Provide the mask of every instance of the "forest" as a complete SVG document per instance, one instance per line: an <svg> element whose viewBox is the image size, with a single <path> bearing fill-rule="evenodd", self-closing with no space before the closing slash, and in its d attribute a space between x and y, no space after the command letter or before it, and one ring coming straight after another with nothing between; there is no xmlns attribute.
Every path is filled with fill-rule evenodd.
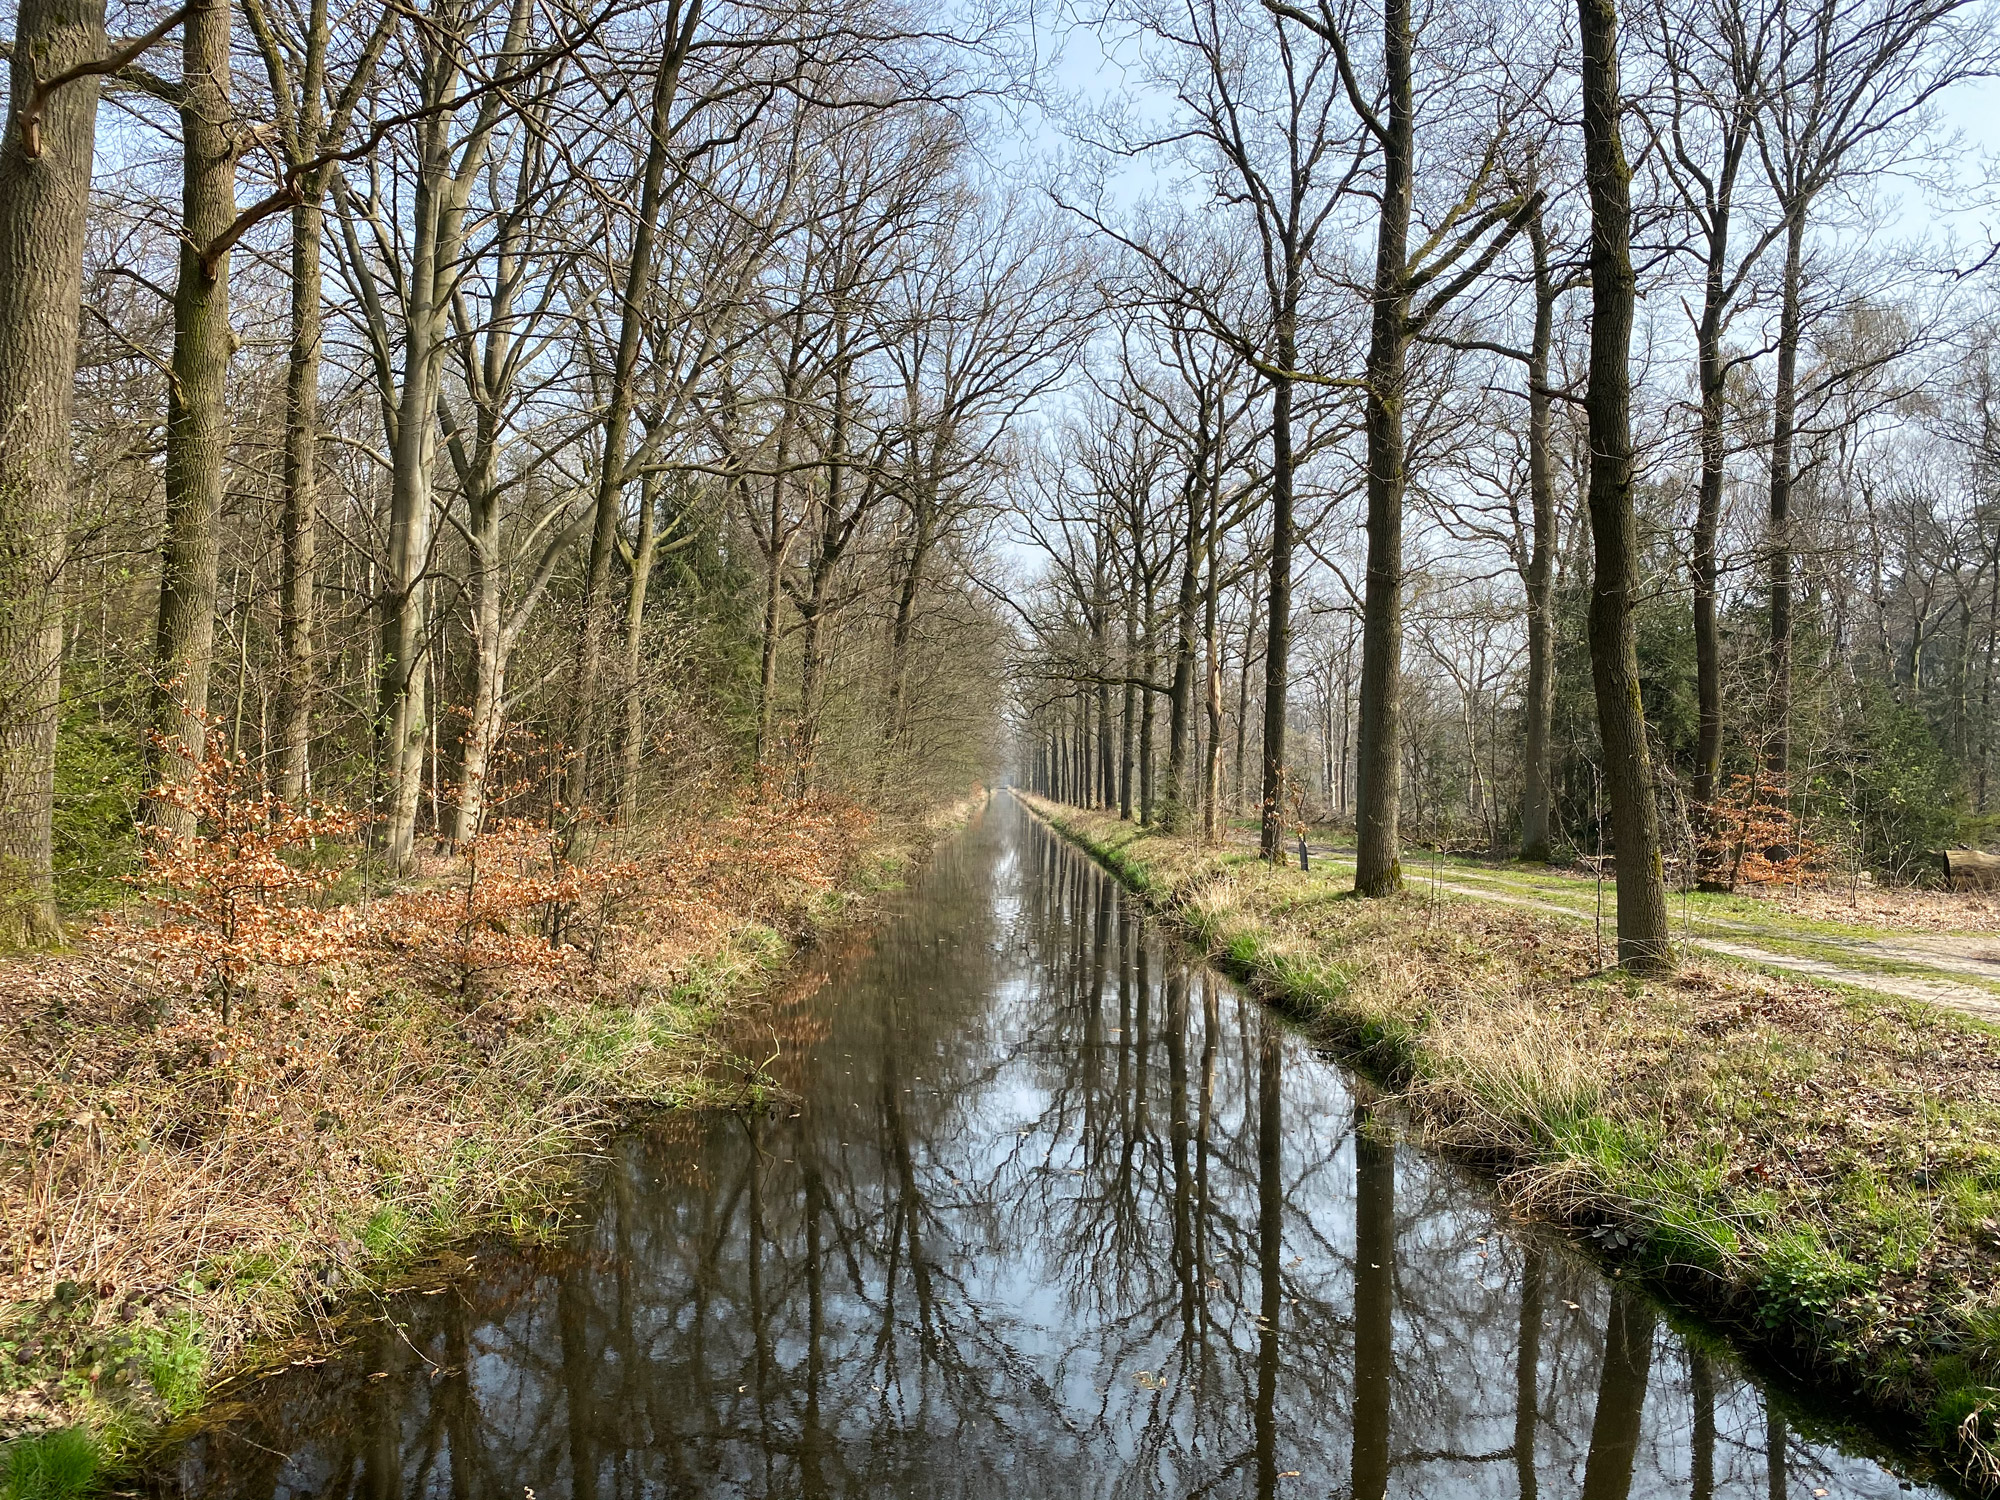
<svg viewBox="0 0 2000 1500"><path fill-rule="evenodd" d="M87 905L130 867L132 826L185 822L152 788L178 780L218 735L288 808L337 804L368 815L367 842L392 874L508 815L620 824L760 771L793 796L831 778L853 796L913 805L971 781L989 754L1006 636L971 577L995 528L1016 415L1068 367L1089 280L1051 209L1004 190L973 154L970 103L988 88L992 50L885 11L637 6L565 13L520 1L423 14L213 4L161 18L154 50L106 41L101 14L28 4L19 11L1 215L5 707L4 848L15 936L48 937L62 904Z"/></svg>
<svg viewBox="0 0 2000 1500"><path fill-rule="evenodd" d="M1622 14L1548 6L1119 5L1088 21L1124 88L1070 86L1046 65L1049 18L985 11L935 26L878 0L789 6L445 4L411 15L245 0L106 18L89 2L18 7L0 191L0 841L12 938L44 942L132 871L137 827L187 828L160 797L219 735L273 798L365 812L370 855L392 874L510 814L612 826L743 783L914 805L993 770L1173 829L1260 815L1267 858L1303 818L1353 826L1362 892L1396 890L1403 843L1618 861L1627 958L1659 944L1663 890L1834 868L1936 880L1940 848L1991 841L2000 570L1991 163L1961 129L1996 56L1990 9L1978 4L1660 0Z"/></svg>
<svg viewBox="0 0 2000 1500"><path fill-rule="evenodd" d="M1096 1049L1106 983L1143 996L1155 923L1292 1005L1316 1044L1355 1050L1375 1081L1325 1085L1331 1163L1393 1092L1424 1143L1468 1152L1596 1247L1712 1275L1690 1304L1875 1402L1977 1484L2000 1488L2000 1116L1991 884L2000 864L2000 23L1993 0L954 0L0 0L8 76L0 183L0 1431L90 1430L93 1456L198 1407L214 1373L475 1231L555 1223L638 1110L797 1105L836 1022L798 1008L745 1042L737 1002L821 964L938 849L941 937L1072 956L1006 982L1059 987ZM1071 909L1060 833L1126 879ZM0 1500L72 1500L83 1488L17 1481L0 1450ZM967 978L966 1027L991 1016L1000 960ZM1255 1150L1282 1134L1275 1067ZM800 1167L812 1246L823 1179Z"/></svg>
<svg viewBox="0 0 2000 1500"><path fill-rule="evenodd" d="M1109 245L1102 349L1032 472L1029 528L1048 565L1029 611L1028 775L1060 798L1214 836L1240 808L1261 805L1267 858L1286 827L1333 820L1354 830L1359 893L1393 892L1405 841L1539 860L1617 859L1622 953L1660 944L1664 886L1718 890L1839 870L1904 882L1942 879L1941 848L1992 841L1995 611L1998 607L1991 236L1954 243L1934 226L1990 194L1990 166L1951 129L1944 101L1991 70L1991 18L1974 7L1649 5L1582 19L1579 56L1561 11L1307 11L1271 3L1135 14L1163 117L1103 122L1093 144L1121 158L1160 158L1187 188L1172 205L1074 204Z"/></svg>

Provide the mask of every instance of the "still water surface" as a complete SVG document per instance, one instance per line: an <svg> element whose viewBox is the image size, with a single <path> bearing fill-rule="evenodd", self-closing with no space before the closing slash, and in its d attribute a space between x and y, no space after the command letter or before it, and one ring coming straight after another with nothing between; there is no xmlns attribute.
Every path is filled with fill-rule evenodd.
<svg viewBox="0 0 2000 1500"><path fill-rule="evenodd" d="M689 1497L1023 1500L1111 1497L1874 1497L1913 1493L1880 1465L1804 1434L1736 1370L1689 1347L1639 1298L1552 1245L1521 1234L1465 1176L1367 1127L1367 1090L1155 930L1110 879L1003 798L934 858L892 922L826 961L743 1046L797 1091L795 1112L675 1118L619 1140L588 1224L560 1251L489 1250L449 1289L407 1300L339 1360L260 1381L163 1476L178 1496L581 1500Z"/></svg>

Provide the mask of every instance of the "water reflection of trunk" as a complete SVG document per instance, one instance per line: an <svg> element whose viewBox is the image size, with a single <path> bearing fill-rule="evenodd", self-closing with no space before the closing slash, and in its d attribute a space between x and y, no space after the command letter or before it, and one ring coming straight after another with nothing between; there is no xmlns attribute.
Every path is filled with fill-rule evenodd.
<svg viewBox="0 0 2000 1500"><path fill-rule="evenodd" d="M1206 1227L1209 1198L1210 1139L1213 1116L1216 1060L1220 1025L1218 988L1211 974L1205 970L1202 977L1204 1024L1201 1064L1201 1089L1196 1137L1196 1228L1195 1253L1198 1266L1205 1268L1208 1262Z"/></svg>
<svg viewBox="0 0 2000 1500"><path fill-rule="evenodd" d="M639 1209L634 1179L638 1172L650 1170L644 1155L616 1162L610 1175L610 1203L608 1219L614 1256L612 1263L615 1301L611 1313L608 1340L616 1352L615 1372L621 1387L615 1403L620 1414L618 1426L622 1433L640 1432L649 1435L665 1430L655 1403L661 1382L647 1378L647 1363L641 1356L635 1328L645 1315L645 1296L635 1292L634 1270L645 1263L643 1250L633 1235Z"/></svg>
<svg viewBox="0 0 2000 1500"><path fill-rule="evenodd" d="M928 1357L934 1347L935 1332L931 1281L922 1241L922 1201L916 1178L908 1124L901 1108L900 1038L892 1019L885 1018L882 1034L882 1102L885 1151L894 1169L899 1200L897 1212L901 1237L906 1240L912 1286L916 1297L919 1336L923 1353ZM884 1318L892 1316L893 1302L894 1253L892 1248Z"/></svg>
<svg viewBox="0 0 2000 1500"><path fill-rule="evenodd" d="M1712 1369L1707 1359L1700 1351L1690 1349L1690 1400L1693 1407L1690 1500L1713 1500L1716 1433L1715 1393Z"/></svg>
<svg viewBox="0 0 2000 1500"><path fill-rule="evenodd" d="M774 1448L767 1400L771 1355L769 1340L769 1317L764 1301L762 1276L765 1235L764 1223L761 1124L754 1114L744 1121L749 1150L746 1169L747 1191L746 1213L747 1235L746 1254L747 1292L753 1342L753 1381L752 1400L755 1407L766 1490L771 1484L770 1460Z"/></svg>
<svg viewBox="0 0 2000 1500"><path fill-rule="evenodd" d="M486 1468L470 1374L470 1306L462 1296L450 1296L441 1306L444 1374L437 1377L432 1398L434 1423L443 1436L448 1465L451 1500L469 1500L476 1494L484 1494L497 1487L485 1482L490 1476L481 1474L475 1484L475 1470Z"/></svg>
<svg viewBox="0 0 2000 1500"><path fill-rule="evenodd" d="M1115 896L1110 880L1102 878L1099 882L1093 934L1092 959L1087 991L1083 998L1083 1117L1081 1140L1087 1164L1093 1159L1090 1154L1098 1139L1097 1109L1102 1085L1102 1018L1101 1007Z"/></svg>
<svg viewBox="0 0 2000 1500"><path fill-rule="evenodd" d="M407 1372L406 1347L387 1319L375 1326L373 1357L367 1362L372 1371L385 1372L386 1378L371 1378L367 1388L367 1435L359 1493L364 1500L401 1500L404 1491L401 1468L401 1412L404 1380Z"/></svg>
<svg viewBox="0 0 2000 1500"><path fill-rule="evenodd" d="M806 1390L800 1460L802 1494L808 1500L818 1500L828 1494L823 1457L826 1441L822 1427L820 1398L823 1370L824 1302L822 1272L821 1213L822 1187L819 1172L809 1165L804 1171L805 1252L808 1293L808 1324Z"/></svg>
<svg viewBox="0 0 2000 1500"><path fill-rule="evenodd" d="M1358 1109L1354 1129L1356 1166L1355 1359L1351 1478L1351 1492L1356 1500L1379 1500L1386 1494L1390 1464L1390 1402L1393 1350L1395 1226L1395 1166L1393 1145L1378 1138L1370 1112Z"/></svg>
<svg viewBox="0 0 2000 1500"><path fill-rule="evenodd" d="M1167 1041L1169 1054L1170 1133L1173 1179L1173 1221L1172 1264L1181 1295L1183 1359L1191 1364L1198 1335L1198 1284L1192 1237L1193 1191L1189 1157L1188 1076L1186 1048L1189 1015L1188 994L1190 980L1187 968L1177 965L1167 981Z"/></svg>
<svg viewBox="0 0 2000 1500"><path fill-rule="evenodd" d="M1538 1416L1538 1383L1543 1315L1543 1268L1540 1250L1531 1245L1526 1249L1523 1262L1516 1369L1515 1421L1513 1450L1520 1500L1536 1500L1538 1490L1535 1448Z"/></svg>
<svg viewBox="0 0 2000 1500"><path fill-rule="evenodd" d="M594 1500L596 1489L595 1423L592 1381L597 1362L589 1325L588 1262L580 1258L565 1268L557 1287L557 1313L562 1377L566 1400L572 1495L577 1500Z"/></svg>
<svg viewBox="0 0 2000 1500"><path fill-rule="evenodd" d="M1622 1284L1613 1284L1604 1345L1604 1357L1581 1494L1583 1500L1626 1500L1631 1484L1653 1347L1655 1316L1651 1308Z"/></svg>
<svg viewBox="0 0 2000 1500"><path fill-rule="evenodd" d="M1277 1489L1275 1406L1279 1358L1279 1322L1282 1293L1282 1179L1280 1097L1282 1066L1282 1036L1277 1022L1268 1015L1259 1015L1258 1092L1258 1247L1261 1290L1255 1414L1255 1436L1258 1500L1271 1500Z"/></svg>
<svg viewBox="0 0 2000 1500"><path fill-rule="evenodd" d="M1122 905L1119 914L1118 987L1119 1025L1115 1088L1116 1116L1121 1135L1129 1137L1128 1111L1129 1066L1132 1037L1132 998L1131 993L1132 921Z"/></svg>
<svg viewBox="0 0 2000 1500"><path fill-rule="evenodd" d="M1133 1113L1127 1155L1141 1143L1149 1132L1148 1079L1150 1004L1154 989L1151 967L1151 950L1142 933L1136 944L1133 1031Z"/></svg>
<svg viewBox="0 0 2000 1500"><path fill-rule="evenodd" d="M1787 1426L1783 1416L1767 1405L1766 1412L1767 1440L1767 1481L1770 1500L1787 1500L1788 1488L1786 1462Z"/></svg>

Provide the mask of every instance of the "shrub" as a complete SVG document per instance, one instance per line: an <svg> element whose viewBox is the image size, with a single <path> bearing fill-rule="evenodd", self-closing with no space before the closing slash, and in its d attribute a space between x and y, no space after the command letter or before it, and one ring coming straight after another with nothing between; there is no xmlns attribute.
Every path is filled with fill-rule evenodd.
<svg viewBox="0 0 2000 1500"><path fill-rule="evenodd" d="M295 811L269 791L255 787L245 756L231 754L219 729L209 729L202 758L182 781L161 786L152 796L189 814L195 826L190 834L148 824L142 849L143 872L131 879L149 888L165 919L146 934L156 960L194 963L202 990L215 1002L225 1027L248 974L259 965L309 966L327 963L345 949L348 929L342 913L328 910L317 900L342 871L314 866L320 842L350 837L359 826L356 817L333 807Z"/></svg>
<svg viewBox="0 0 2000 1500"><path fill-rule="evenodd" d="M405 892L376 904L367 917L371 942L401 955L424 980L467 1001L479 1001L489 985L519 992L544 991L562 979L580 955L595 959L614 904L637 871L629 864L582 866L568 860L561 833L528 819L503 819L462 846L463 872L452 882Z"/></svg>
<svg viewBox="0 0 2000 1500"><path fill-rule="evenodd" d="M135 739L127 728L70 710L64 714L57 743L53 815L54 858L58 898L69 908L111 905L125 889L125 880L139 860L134 825L144 769Z"/></svg>
<svg viewBox="0 0 2000 1500"><path fill-rule="evenodd" d="M1901 879L1913 879L1932 870L1931 852L1952 841L1957 834L1962 795L1959 770L1917 710L1896 703L1881 685L1868 685L1845 725L1852 756L1850 763L1852 815L1858 821L1866 858L1878 869ZM1835 773L1828 789L1836 798L1846 798L1850 790Z"/></svg>

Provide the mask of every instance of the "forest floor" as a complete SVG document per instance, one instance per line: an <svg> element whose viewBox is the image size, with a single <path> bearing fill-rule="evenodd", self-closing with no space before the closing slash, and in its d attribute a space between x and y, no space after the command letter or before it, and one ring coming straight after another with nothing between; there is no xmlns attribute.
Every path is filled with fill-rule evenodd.
<svg viewBox="0 0 2000 1500"><path fill-rule="evenodd" d="M1721 958L1903 998L1945 1005L1987 1022L2000 1024L2000 892L1946 892L1855 884L1840 886L1782 887L1751 895L1685 891L1672 895L1676 940L1681 946ZM1522 907L1591 923L1594 935L1600 918L1607 945L1615 931L1615 885L1608 876L1600 885L1592 872L1413 851L1404 868L1406 883L1418 894L1434 892ZM1328 842L1308 842L1314 865L1352 879L1353 850Z"/></svg>
<svg viewBox="0 0 2000 1500"><path fill-rule="evenodd" d="M473 906L462 861L436 865L400 891L353 903L356 937L335 955L309 950L295 966L258 969L223 1021L178 956L142 941L157 919L121 912L58 953L0 958L0 1439L77 1425L87 1462L198 1406L210 1383L255 1350L331 1336L337 1308L393 1283L415 1259L480 1230L551 1234L607 1135L637 1110L741 1097L769 1085L760 1063L725 1051L723 1022L825 931L867 915L874 894L897 887L911 863L976 804L970 799L923 820L876 820L855 809L748 805L690 816L618 851L612 879L587 886L594 920L588 949L552 949L529 922L548 884L516 882L513 907ZM12 1451L61 1464L71 1429Z"/></svg>
<svg viewBox="0 0 2000 1500"><path fill-rule="evenodd" d="M1415 1135L1492 1173L1517 1212L1568 1227L1622 1274L1638 1275L1798 1378L1846 1395L1982 1491L2000 1482L2000 1031L1968 1015L1865 982L1831 984L1770 960L1796 943L1908 943L1922 915L1864 924L1746 903L1702 916L1752 926L1753 961L1716 956L1706 935L1669 979L1602 971L1590 921L1595 884L1533 871L1505 884L1461 867L1386 901L1353 898L1350 866L1317 858L1310 873L1262 864L1251 850L1150 833L1116 817L1027 799L1055 828L1093 853L1177 929L1395 1092ZM1956 925L1939 904L1927 920L1947 933Z"/></svg>

